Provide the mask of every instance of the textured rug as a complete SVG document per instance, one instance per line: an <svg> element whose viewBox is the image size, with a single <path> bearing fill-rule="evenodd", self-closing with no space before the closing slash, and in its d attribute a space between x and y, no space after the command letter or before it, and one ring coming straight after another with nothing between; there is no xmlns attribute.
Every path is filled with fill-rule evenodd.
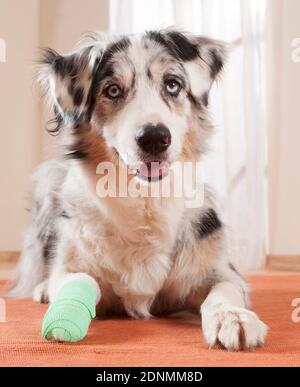
<svg viewBox="0 0 300 387"><path fill-rule="evenodd" d="M292 313L295 308L292 305L292 300L300 297L300 275L257 275L249 278L252 289L252 308L269 327L269 332L265 346L253 352L234 353L217 348L209 350L206 345L202 336L199 319L192 320L180 318L157 318L147 321L136 321L128 319L93 320L87 336L82 342L71 344L49 343L41 338L41 322L47 306L34 304L30 299L6 299L6 322L0 322L0 366L7 366L300 366L300 323L292 322Z"/></svg>

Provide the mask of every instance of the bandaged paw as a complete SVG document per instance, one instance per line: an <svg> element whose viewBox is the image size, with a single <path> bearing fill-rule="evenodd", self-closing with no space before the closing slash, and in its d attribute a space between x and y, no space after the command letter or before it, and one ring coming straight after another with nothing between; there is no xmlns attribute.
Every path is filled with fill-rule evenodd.
<svg viewBox="0 0 300 387"><path fill-rule="evenodd" d="M74 342L82 340L86 335L91 321L95 316L95 309L97 296L97 292L94 286L89 282L83 279L74 279L74 280L67 282L62 288L48 309L44 317L42 327L42 334L45 339L70 342Z"/></svg>

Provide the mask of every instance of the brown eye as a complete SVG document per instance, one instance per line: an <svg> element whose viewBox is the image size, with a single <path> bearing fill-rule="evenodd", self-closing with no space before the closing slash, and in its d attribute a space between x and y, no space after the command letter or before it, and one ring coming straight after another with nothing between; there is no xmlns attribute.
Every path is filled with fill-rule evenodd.
<svg viewBox="0 0 300 387"><path fill-rule="evenodd" d="M121 95L121 90L119 86L115 84L113 84L108 87L105 92L106 96L111 99L119 98Z"/></svg>
<svg viewBox="0 0 300 387"><path fill-rule="evenodd" d="M175 80L169 80L165 82L165 90L171 95L177 97L179 94L182 88L182 87L179 82L178 82Z"/></svg>

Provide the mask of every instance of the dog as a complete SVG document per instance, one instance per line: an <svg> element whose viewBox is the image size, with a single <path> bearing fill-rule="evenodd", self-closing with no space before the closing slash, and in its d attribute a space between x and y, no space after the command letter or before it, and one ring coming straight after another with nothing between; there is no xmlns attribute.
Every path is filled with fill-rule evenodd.
<svg viewBox="0 0 300 387"><path fill-rule="evenodd" d="M209 93L213 83L220 77L230 47L224 42L175 30L166 29L134 35L107 37L97 34L89 35L73 52L63 56L51 49L45 49L39 78L53 108L54 116L47 131L58 136L60 156L41 165L34 174L33 181L34 186L30 209L31 223L26 235L21 260L12 295L32 295L36 302L51 303L62 285L71 278L86 278L98 290L97 316L126 314L134 318L149 318L156 315L186 310L200 314L204 337L210 348L218 344L229 350L248 350L264 344L267 327L249 307L248 285L233 263L226 247L226 229L218 211L210 187L204 186L204 201L199 208L186 208L183 198L139 197L98 197L97 192L97 166L108 161L119 170L127 167L129 180L147 187L165 180L174 162L198 162L206 152L208 141L213 131L209 113Z"/></svg>

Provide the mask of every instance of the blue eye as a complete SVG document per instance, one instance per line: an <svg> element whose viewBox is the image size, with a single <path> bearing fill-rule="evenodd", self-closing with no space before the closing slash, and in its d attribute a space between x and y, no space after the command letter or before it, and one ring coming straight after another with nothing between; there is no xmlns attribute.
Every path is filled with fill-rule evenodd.
<svg viewBox="0 0 300 387"><path fill-rule="evenodd" d="M107 97L113 99L117 98L121 96L121 90L119 86L115 84L109 86L108 87L105 92Z"/></svg>
<svg viewBox="0 0 300 387"><path fill-rule="evenodd" d="M172 79L165 82L165 89L167 92L168 93L173 96L178 96L182 88L182 85L181 87L180 83L173 79Z"/></svg>

